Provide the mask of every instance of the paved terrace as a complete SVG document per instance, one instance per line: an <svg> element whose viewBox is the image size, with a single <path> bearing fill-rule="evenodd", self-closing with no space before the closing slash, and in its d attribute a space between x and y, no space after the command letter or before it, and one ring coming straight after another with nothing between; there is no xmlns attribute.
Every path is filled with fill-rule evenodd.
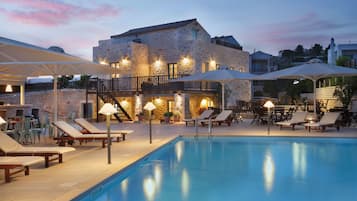
<svg viewBox="0 0 357 201"><path fill-rule="evenodd" d="M5 183L3 172L0 172L0 200L5 201L25 201L54 200L58 201L69 200L94 185L144 156L173 139L177 136L182 135L195 135L195 128L191 126L187 127L182 124L161 125L157 124L153 125L153 144L149 145L148 129L148 125L144 123L138 124L134 124L124 123L120 124L112 122L112 129L133 129L135 132L128 136L126 141L118 143L114 142L112 148L112 164L107 166L107 149L101 149L101 142L92 142L82 145L74 144L77 151L70 153L64 155L64 164L53 163L49 168L44 168L42 163L31 167L30 176L25 176L21 174L14 175L11 183ZM309 133L302 127L297 127L295 131L289 129L279 130L279 128L274 126L271 130L270 136L334 137L357 137L357 128L343 128L338 133L335 128L330 128L324 133L313 131ZM238 124L234 124L230 127L224 126L213 128L213 135L218 136L267 136L267 126L250 125L248 119ZM54 142L47 138L43 138L41 143L35 146L41 146L48 145L55 146ZM200 136L208 137L208 131L207 127L200 127L198 132ZM105 128L105 123L100 123L96 126Z"/></svg>

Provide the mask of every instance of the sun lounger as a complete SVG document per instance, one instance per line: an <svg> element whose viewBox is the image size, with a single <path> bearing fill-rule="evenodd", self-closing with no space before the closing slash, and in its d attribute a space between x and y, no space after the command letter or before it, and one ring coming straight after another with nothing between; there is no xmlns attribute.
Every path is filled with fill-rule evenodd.
<svg viewBox="0 0 357 201"><path fill-rule="evenodd" d="M338 117L339 119L340 113L338 112L328 112L324 114L319 122L313 123L308 123L304 124L305 128L308 128L309 132L310 132L312 128L315 128L322 131L325 131L326 127L335 126L338 132L340 128L340 127L338 123L337 124Z"/></svg>
<svg viewBox="0 0 357 201"><path fill-rule="evenodd" d="M284 127L291 127L293 131L294 130L296 125L301 124L306 122L305 120L307 113L308 112L299 111L292 114L292 118L289 120L282 121L280 122L276 122L275 124L281 127L279 128L282 129Z"/></svg>
<svg viewBox="0 0 357 201"><path fill-rule="evenodd" d="M43 158L38 156L25 156L11 157L3 156L5 157L0 157L0 169L4 169L5 177L5 182L7 182L7 183L11 181L11 178L9 178L13 175L21 172L24 171L26 176L30 174L29 166L36 163L44 161L43 160ZM17 169L16 171L12 172L9 171L12 169Z"/></svg>
<svg viewBox="0 0 357 201"><path fill-rule="evenodd" d="M49 162L52 161L59 159L58 160L59 163L62 163L63 159L63 154L68 152L75 151L75 149L70 147L27 147L23 146L13 139L6 134L0 131L0 149L6 157L7 156L41 156L45 158L45 167L49 167Z"/></svg>
<svg viewBox="0 0 357 201"><path fill-rule="evenodd" d="M215 123L219 125L221 125L223 123L227 123L228 126L230 126L232 121L232 118L230 117L232 113L232 110L224 110L213 119L211 119L212 125ZM208 124L210 120L208 119L203 120L199 121L203 126L206 124Z"/></svg>
<svg viewBox="0 0 357 201"><path fill-rule="evenodd" d="M198 121L202 120L207 119L212 115L214 111L212 110L205 110L199 117L195 118L188 119L184 119L186 126L191 122L193 122L194 125L195 123L195 121L198 120Z"/></svg>
<svg viewBox="0 0 357 201"><path fill-rule="evenodd" d="M82 118L78 118L74 120L74 121L86 131L85 134L106 134L107 132L107 130L103 130L96 127L92 124L86 120ZM112 129L110 130L111 134L121 134L124 141L126 139L126 135L131 133L134 131L132 130L112 130Z"/></svg>
<svg viewBox="0 0 357 201"><path fill-rule="evenodd" d="M107 144L107 135L99 134L83 134L78 130L69 124L63 121L56 121L58 122L53 122L53 125L63 132L63 135L53 138L58 141L59 144L64 144L74 140L78 140L81 145L83 141L94 140L101 140L102 142L102 146L104 149L106 142ZM120 139L124 136L121 134L111 134L111 139L116 138L119 143Z"/></svg>

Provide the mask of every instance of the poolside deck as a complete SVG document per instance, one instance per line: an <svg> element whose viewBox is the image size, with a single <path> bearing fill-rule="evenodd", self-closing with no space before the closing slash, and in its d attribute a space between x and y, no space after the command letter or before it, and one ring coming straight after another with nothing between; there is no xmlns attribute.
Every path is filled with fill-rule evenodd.
<svg viewBox="0 0 357 201"><path fill-rule="evenodd" d="M157 124L153 125L153 144L149 144L148 129L148 125L143 123L139 124L131 124L127 123L119 124L113 122L112 128L123 129L133 129L135 132L129 135L126 141L118 143L114 142L112 148L112 165L107 165L107 149L101 149L101 142L91 142L81 146L77 144L74 147L78 150L64 155L64 163L60 164L53 163L48 169L44 168L42 163L35 166L31 166L30 176L25 176L20 174L13 176L12 183L5 183L2 170L0 173L0 190L1 200L6 201L18 201L57 200L55 201L69 200L94 185L123 168L144 156L169 141L180 135L195 135L195 131L194 127L186 127L182 124L161 125ZM309 133L302 127L297 127L295 131L288 129L279 130L277 126L273 126L269 136L287 136L320 137L348 137L357 138L357 128L343 128L338 133L335 128L330 128L324 133L313 131ZM223 135L246 136L267 136L267 126L249 125L250 120L246 120L238 124L234 124L230 127L224 126L213 128L213 135L219 136ZM198 134L201 136L208 136L208 131L207 127L200 127ZM50 145L55 145L54 142L48 139L44 139L41 144L36 146ZM97 125L104 128L104 122Z"/></svg>

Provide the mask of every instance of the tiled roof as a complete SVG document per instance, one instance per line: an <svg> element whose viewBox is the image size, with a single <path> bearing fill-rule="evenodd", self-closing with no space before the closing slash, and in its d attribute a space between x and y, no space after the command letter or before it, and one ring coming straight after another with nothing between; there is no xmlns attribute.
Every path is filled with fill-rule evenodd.
<svg viewBox="0 0 357 201"><path fill-rule="evenodd" d="M141 34L149 32L151 32L168 29L172 29L188 25L189 24L198 20L194 19L189 19L191 20L187 20L170 23L158 25L146 27L133 29L130 30L121 34L111 36L111 38L116 38L128 36Z"/></svg>

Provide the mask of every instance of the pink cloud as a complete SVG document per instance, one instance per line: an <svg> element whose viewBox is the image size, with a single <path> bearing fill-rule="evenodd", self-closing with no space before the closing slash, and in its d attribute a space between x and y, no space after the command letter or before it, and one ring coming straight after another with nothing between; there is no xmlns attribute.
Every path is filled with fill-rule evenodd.
<svg viewBox="0 0 357 201"><path fill-rule="evenodd" d="M3 2L16 6L17 8L10 10L5 10L2 12L8 19L13 20L17 22L28 24L35 24L45 26L55 26L65 24L69 24L73 20L88 20L99 19L104 17L108 17L117 16L120 10L110 5L104 4L96 5L92 4L92 7L84 7L76 5L58 1L42 0L34 0L30 1L26 0L3 0Z"/></svg>
<svg viewBox="0 0 357 201"><path fill-rule="evenodd" d="M340 23L327 19L322 18L314 13L309 13L289 21L285 21L277 23L261 25L249 28L245 35L244 40L255 43L254 48L263 47L268 47L277 51L286 48L292 49L296 47L296 45L301 44L306 48L308 48L316 43L318 43L326 47L329 42L331 37L340 38L344 40L348 37L351 39L355 39L356 35L350 34L346 35L345 32L349 30L348 28L355 26L354 24ZM254 32L250 31L254 29Z"/></svg>

